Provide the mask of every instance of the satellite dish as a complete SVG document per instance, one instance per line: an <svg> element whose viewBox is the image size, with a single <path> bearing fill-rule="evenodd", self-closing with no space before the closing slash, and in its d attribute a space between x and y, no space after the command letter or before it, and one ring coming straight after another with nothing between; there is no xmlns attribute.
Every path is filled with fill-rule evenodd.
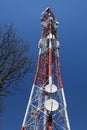
<svg viewBox="0 0 87 130"><path fill-rule="evenodd" d="M56 85L52 84L52 85L49 84L45 86L45 91L49 93L54 93L58 90L57 89Z"/></svg>
<svg viewBox="0 0 87 130"><path fill-rule="evenodd" d="M59 105L57 101L53 99L49 99L45 101L45 108L50 111L56 111L58 109Z"/></svg>

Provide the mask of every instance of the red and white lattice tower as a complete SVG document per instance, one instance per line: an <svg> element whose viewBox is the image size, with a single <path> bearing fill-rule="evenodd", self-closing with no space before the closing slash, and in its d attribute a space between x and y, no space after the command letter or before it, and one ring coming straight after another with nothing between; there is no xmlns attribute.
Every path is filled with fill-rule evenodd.
<svg viewBox="0 0 87 130"><path fill-rule="evenodd" d="M39 49L39 52L38 61L36 73L29 100L25 115L22 126L22 130L70 130L69 120L68 118L66 102L64 93L61 75L60 70L60 61L59 52L60 46L57 34L58 23L53 13L50 9L51 8L47 8L42 14L41 22L42 28L42 36L40 40L38 45Z"/></svg>

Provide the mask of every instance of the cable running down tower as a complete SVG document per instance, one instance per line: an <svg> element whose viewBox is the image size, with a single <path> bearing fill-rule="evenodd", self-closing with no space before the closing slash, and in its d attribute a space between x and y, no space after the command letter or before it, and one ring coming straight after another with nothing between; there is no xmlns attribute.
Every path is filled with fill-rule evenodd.
<svg viewBox="0 0 87 130"><path fill-rule="evenodd" d="M34 81L30 95L29 100L26 111L22 126L22 130L70 130L70 126L67 112L66 103L64 92L61 75L60 70L60 61L59 52L60 46L57 34L58 23L53 13L50 8L47 8L42 14L41 20L42 30L42 35L40 40L38 44L39 51L37 67L36 73Z"/></svg>

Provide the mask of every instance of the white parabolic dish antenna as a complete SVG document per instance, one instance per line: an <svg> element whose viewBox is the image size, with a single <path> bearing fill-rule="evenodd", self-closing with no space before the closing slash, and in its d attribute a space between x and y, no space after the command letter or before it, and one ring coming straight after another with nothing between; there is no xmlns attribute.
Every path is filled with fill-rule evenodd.
<svg viewBox="0 0 87 130"><path fill-rule="evenodd" d="M56 111L58 109L59 105L57 101L53 99L49 99L45 101L45 108L50 111Z"/></svg>
<svg viewBox="0 0 87 130"><path fill-rule="evenodd" d="M54 84L50 85L49 84L45 86L45 91L49 93L55 93L57 90L56 84L55 86Z"/></svg>

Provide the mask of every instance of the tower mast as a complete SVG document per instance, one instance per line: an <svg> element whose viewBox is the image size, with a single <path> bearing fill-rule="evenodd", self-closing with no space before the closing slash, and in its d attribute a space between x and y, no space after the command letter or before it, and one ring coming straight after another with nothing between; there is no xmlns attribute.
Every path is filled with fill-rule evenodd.
<svg viewBox="0 0 87 130"><path fill-rule="evenodd" d="M41 20L42 30L42 35L38 45L39 51L37 67L36 73L34 81L30 95L29 100L26 111L22 126L22 130L70 130L70 126L67 111L67 107L64 92L61 75L60 70L60 62L59 51L60 47L59 40L57 34L58 23L53 13L50 8L47 8L42 14Z"/></svg>

